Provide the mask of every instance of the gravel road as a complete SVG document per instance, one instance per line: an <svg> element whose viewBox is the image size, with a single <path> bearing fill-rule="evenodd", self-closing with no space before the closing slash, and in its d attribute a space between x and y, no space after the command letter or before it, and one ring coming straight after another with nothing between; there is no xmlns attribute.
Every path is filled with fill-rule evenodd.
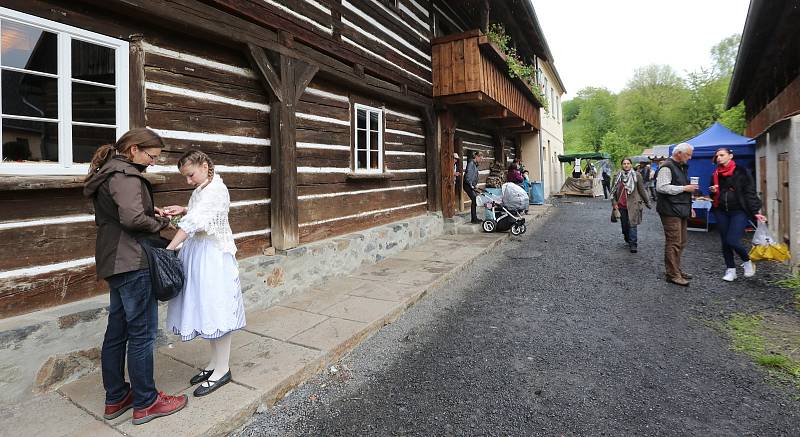
<svg viewBox="0 0 800 437"><path fill-rule="evenodd" d="M649 210L639 231L639 254L629 254L617 224L608 223L609 207L604 201L575 200L558 202L543 227L521 239L508 241L463 274L430 293L397 321L370 338L330 370L295 390L274 407L260 413L236 434L242 437L269 435L531 435L554 436L639 435L765 436L800 435L800 413L793 388L776 385L744 355L731 351L728 341L708 325L734 313L791 307L792 295L769 284L783 272L779 268L761 267L758 277L729 284L720 280L724 267L715 234L692 233L684 259L685 269L696 277L689 289L663 282L661 225L656 214Z"/></svg>

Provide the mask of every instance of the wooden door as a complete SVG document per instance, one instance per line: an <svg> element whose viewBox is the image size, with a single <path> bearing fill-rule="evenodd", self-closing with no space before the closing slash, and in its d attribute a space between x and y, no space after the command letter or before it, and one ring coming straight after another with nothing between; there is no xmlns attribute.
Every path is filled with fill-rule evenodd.
<svg viewBox="0 0 800 437"><path fill-rule="evenodd" d="M759 183L760 195L762 203L762 210L763 214L768 215L770 210L768 209L769 203L769 193L767 181L767 160L766 156L759 157Z"/></svg>
<svg viewBox="0 0 800 437"><path fill-rule="evenodd" d="M779 213L779 238L783 238L788 245L790 239L790 211L789 168L788 153L783 153L778 155L778 191Z"/></svg>

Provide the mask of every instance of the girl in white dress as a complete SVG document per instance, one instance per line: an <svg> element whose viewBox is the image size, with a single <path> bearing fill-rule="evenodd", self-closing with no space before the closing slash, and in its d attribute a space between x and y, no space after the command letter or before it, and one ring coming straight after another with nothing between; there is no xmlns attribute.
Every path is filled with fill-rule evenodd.
<svg viewBox="0 0 800 437"><path fill-rule="evenodd" d="M228 219L230 200L228 190L220 176L214 173L213 163L205 153L198 151L188 151L178 160L178 168L189 184L197 187L192 194L188 207L170 206L162 210L169 216L183 215L178 224L179 229L167 249L174 250L182 243L179 254L185 273L185 285L183 291L168 303L167 328L187 341L199 336L209 340L211 348L211 357L207 366L190 380L192 385L202 383L194 392L195 397L209 394L231 380L229 361L231 342L230 332L245 327L245 318L237 263L235 258L236 248Z"/></svg>

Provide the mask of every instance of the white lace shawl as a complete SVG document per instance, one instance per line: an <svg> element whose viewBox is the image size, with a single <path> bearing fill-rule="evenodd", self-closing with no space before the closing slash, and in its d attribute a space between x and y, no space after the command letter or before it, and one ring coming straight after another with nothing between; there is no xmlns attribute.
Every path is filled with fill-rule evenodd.
<svg viewBox="0 0 800 437"><path fill-rule="evenodd" d="M206 186L195 188L190 199L187 213L179 222L179 227L191 237L205 237L214 239L217 246L222 252L236 254L236 248L228 217L230 206L230 199L228 190L219 175L215 174L212 179Z"/></svg>

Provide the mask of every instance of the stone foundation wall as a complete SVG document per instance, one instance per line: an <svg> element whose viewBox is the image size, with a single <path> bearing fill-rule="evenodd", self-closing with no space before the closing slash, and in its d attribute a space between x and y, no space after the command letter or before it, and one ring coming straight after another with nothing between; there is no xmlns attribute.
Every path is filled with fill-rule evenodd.
<svg viewBox="0 0 800 437"><path fill-rule="evenodd" d="M82 301L0 321L0 404L20 401L42 391L52 390L85 374L99 369L99 347L102 343L106 325L108 296L100 296ZM281 298L319 283L327 278L349 274L364 264L371 264L400 251L414 246L443 233L443 220L439 214L427 214L356 233L316 242L270 256L255 256L240 261L240 278L247 312L267 308ZM159 307L159 330L157 346L179 341L177 337L165 332L166 302Z"/></svg>

